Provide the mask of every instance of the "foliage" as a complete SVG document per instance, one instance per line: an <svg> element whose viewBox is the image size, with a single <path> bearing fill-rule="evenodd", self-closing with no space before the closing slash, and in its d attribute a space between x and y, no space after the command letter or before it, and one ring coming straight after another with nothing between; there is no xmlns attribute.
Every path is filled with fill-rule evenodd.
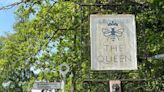
<svg viewBox="0 0 164 92"><path fill-rule="evenodd" d="M158 60L150 59L147 57L157 54L163 53L164 35L163 26L164 28L163 22L164 16L162 15L164 6L162 0L149 0L142 2L139 0L134 1L126 0L117 0L109 2L108 0L85 0L82 2L75 0L64 1L60 0L58 2L51 0L26 0L26 2L21 5L16 12L17 18L17 22L14 27L15 31L15 34L8 35L7 37L1 37L0 42L0 72L2 76L0 76L0 84L2 84L5 82L11 81L10 86L5 89L0 85L0 91L7 90L11 92L23 92L31 89L34 81L39 80L47 80L52 82L55 80L60 81L63 79L59 72L59 65L65 62L70 65L70 71L66 77L66 92L70 91L73 92L86 92L89 90L85 88L83 81L86 79L101 79L105 80L114 79L148 79L143 86L138 86L141 84L133 83L133 86L127 85L124 86L124 90L128 90L129 86L134 91L149 91L153 92L155 91L159 92L163 90L164 86L163 84L164 78L163 71L164 73L164 65L163 60ZM90 49L89 26L89 14L135 14L136 18L137 30L138 54L138 71L90 71ZM91 88L93 92L94 92L99 88L93 83ZM79 4L90 4L88 5L96 4L96 6L83 6ZM102 7L101 4L106 4ZM101 89L105 91L105 88Z"/></svg>

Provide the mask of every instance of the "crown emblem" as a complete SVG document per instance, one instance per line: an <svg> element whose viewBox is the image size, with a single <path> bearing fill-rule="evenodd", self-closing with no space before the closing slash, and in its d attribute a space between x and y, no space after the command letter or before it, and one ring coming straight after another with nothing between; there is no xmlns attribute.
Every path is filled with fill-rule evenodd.
<svg viewBox="0 0 164 92"><path fill-rule="evenodd" d="M113 21L110 23L108 23L108 26L118 26L118 23L117 23Z"/></svg>

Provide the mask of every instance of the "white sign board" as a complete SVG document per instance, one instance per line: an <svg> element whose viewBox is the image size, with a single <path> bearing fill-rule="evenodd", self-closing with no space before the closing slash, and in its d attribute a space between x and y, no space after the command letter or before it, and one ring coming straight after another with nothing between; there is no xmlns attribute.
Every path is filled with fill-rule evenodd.
<svg viewBox="0 0 164 92"><path fill-rule="evenodd" d="M136 44L136 35L135 16L133 15L90 15L90 27L91 47L91 69L94 70L132 70L137 69L137 63Z"/></svg>
<svg viewBox="0 0 164 92"><path fill-rule="evenodd" d="M40 89L38 90L47 89L60 89L61 87L61 83L59 82L50 83L48 82L35 82L33 86L33 89Z"/></svg>

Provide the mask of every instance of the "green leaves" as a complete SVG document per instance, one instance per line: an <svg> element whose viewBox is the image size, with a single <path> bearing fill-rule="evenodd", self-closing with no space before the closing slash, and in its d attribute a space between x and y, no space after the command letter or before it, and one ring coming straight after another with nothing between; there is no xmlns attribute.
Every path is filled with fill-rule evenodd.
<svg viewBox="0 0 164 92"><path fill-rule="evenodd" d="M73 1L75 0L67 1L59 1L58 3L48 0L28 0L19 7L16 13L18 18L17 22L14 27L16 33L8 36L4 38L0 38L0 72L2 75L0 78L0 84L5 80L9 80L13 82L15 86L8 89L16 92L21 91L25 91L30 88L32 88L34 81L38 80L61 81L62 77L59 72L59 64L66 63L70 66L70 70L66 77L66 92L71 90L76 92L87 91L87 89L83 88L83 80L87 78L96 78L106 79L135 78L142 78L151 79L153 80L147 82L145 89L148 90L156 90L161 91L163 86L161 82L163 79L163 64L162 60L158 60L148 59L144 56L151 56L159 53L163 53L164 36L163 25L163 16L161 10L163 8L163 4L162 0L147 0L144 4L139 0L135 3L128 1L125 3L124 1L116 0L116 2L109 2L103 1L97 2L94 0L93 2L86 0L82 3L91 4L99 3L102 4L110 4L107 6L93 6L89 7L81 6ZM139 61L137 73L134 71L124 71L128 73L116 71L98 72L90 70L90 51L89 22L88 18L92 13L106 14L110 14L114 13L119 14L121 13L126 14L132 13L136 15L137 32L138 54L138 61ZM144 90L139 86L134 87L129 85L125 86L125 89L131 87L131 90ZM112 4L121 4L121 6L113 7L109 5ZM97 91L97 86L93 84L92 88ZM3 89L0 85L0 90ZM154 80L151 78L157 78ZM136 82L134 85L138 85Z"/></svg>

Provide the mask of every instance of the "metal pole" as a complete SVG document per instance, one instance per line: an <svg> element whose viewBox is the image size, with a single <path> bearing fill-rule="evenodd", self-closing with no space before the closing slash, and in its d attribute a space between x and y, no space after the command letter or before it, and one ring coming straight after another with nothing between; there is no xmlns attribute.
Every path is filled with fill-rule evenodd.
<svg viewBox="0 0 164 92"><path fill-rule="evenodd" d="M65 76L64 79L62 82L62 87L63 85L62 92L65 92Z"/></svg>
<svg viewBox="0 0 164 92"><path fill-rule="evenodd" d="M63 92L65 92L65 77L63 83L64 83L63 86Z"/></svg>

